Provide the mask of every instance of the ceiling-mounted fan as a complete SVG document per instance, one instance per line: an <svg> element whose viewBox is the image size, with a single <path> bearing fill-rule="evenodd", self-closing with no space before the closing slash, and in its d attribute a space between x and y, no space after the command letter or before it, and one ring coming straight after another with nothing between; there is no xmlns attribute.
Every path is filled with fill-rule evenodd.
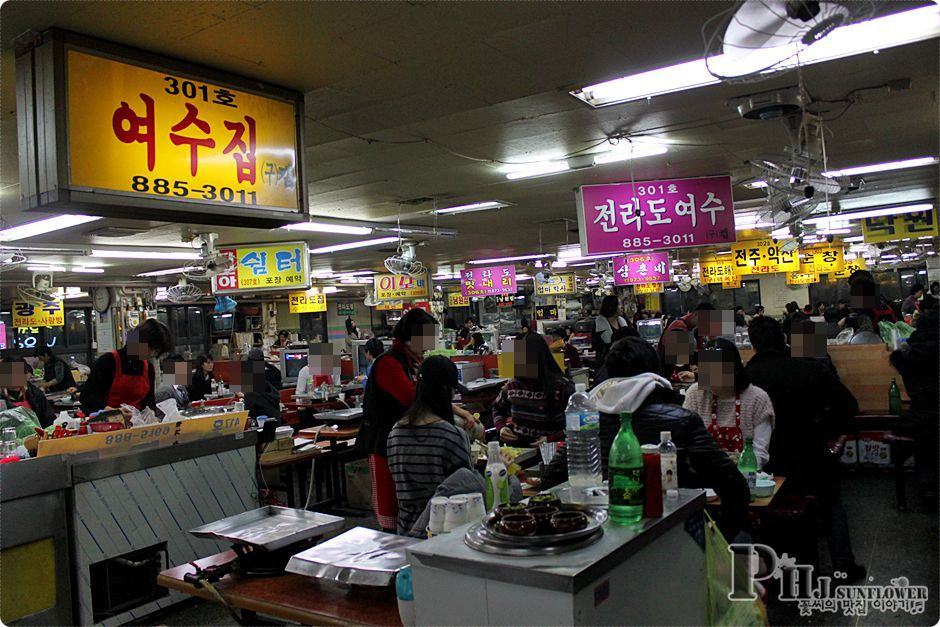
<svg viewBox="0 0 940 627"><path fill-rule="evenodd" d="M186 277L182 276L176 285L167 289L165 294L168 301L175 304L183 304L195 302L204 295L204 292L197 286L188 283Z"/></svg>
<svg viewBox="0 0 940 627"><path fill-rule="evenodd" d="M29 302L42 305L59 303L59 295L54 288L53 283L53 276L51 272L37 272L32 275L31 285L18 285L17 290L20 297Z"/></svg>
<svg viewBox="0 0 940 627"><path fill-rule="evenodd" d="M217 234L213 233L204 233L197 236L193 241L194 246L198 246L200 250L200 258L186 265L181 274L188 279L198 281L205 281L230 271L235 266L230 256L217 252L214 246Z"/></svg>
<svg viewBox="0 0 940 627"><path fill-rule="evenodd" d="M419 277L425 275L426 269L422 262L416 260L416 246L412 243L399 243L397 252L393 255L385 259L384 264L385 268L391 273L399 275L408 275L414 277Z"/></svg>

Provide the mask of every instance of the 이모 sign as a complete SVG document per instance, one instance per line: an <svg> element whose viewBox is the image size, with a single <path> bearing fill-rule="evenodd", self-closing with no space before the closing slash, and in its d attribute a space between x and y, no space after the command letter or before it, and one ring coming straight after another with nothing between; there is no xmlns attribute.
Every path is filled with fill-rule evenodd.
<svg viewBox="0 0 940 627"><path fill-rule="evenodd" d="M461 276L461 293L466 297L472 297L489 296L503 294L515 294L517 290L515 266L495 266L467 269L463 270Z"/></svg>
<svg viewBox="0 0 940 627"><path fill-rule="evenodd" d="M576 273L556 273L547 278L540 281L537 279L535 285L535 291L537 295L552 295L571 294L576 291Z"/></svg>
<svg viewBox="0 0 940 627"><path fill-rule="evenodd" d="M51 303L46 303L42 305L23 301L12 302L13 327L17 328L60 327L64 326L64 309L62 301Z"/></svg>
<svg viewBox="0 0 940 627"><path fill-rule="evenodd" d="M470 299L457 292L449 292L447 295L447 299L448 307L452 308L465 307L469 307L470 303Z"/></svg>
<svg viewBox="0 0 940 627"><path fill-rule="evenodd" d="M113 217L139 217L140 209L147 208L146 216L207 224L278 225L303 219L306 209L302 164L298 147L302 136L302 94L154 56L63 31L53 30L40 35L41 45L17 58L17 74L23 76L24 98L38 104L21 110L20 147L22 154L35 155L35 164L21 164L21 178L25 178L24 199L29 208L44 206L59 208L87 204L85 213ZM30 132L30 122L44 132ZM54 185L55 195L42 189ZM55 181L45 180L54 172Z"/></svg>
<svg viewBox="0 0 940 627"><path fill-rule="evenodd" d="M646 283L660 283L669 281L671 267L668 253L662 252L652 252L627 255L615 258L613 263L614 285L634 285Z"/></svg>
<svg viewBox="0 0 940 627"><path fill-rule="evenodd" d="M904 214L865 218L862 223L864 242L869 243L877 243L912 238L938 236L938 222L935 209Z"/></svg>
<svg viewBox="0 0 940 627"><path fill-rule="evenodd" d="M312 313L323 312L327 310L327 302L326 295L322 293L315 293L311 291L289 293L289 313Z"/></svg>
<svg viewBox="0 0 940 627"><path fill-rule="evenodd" d="M773 239L750 240L737 243L732 246L732 261L736 275L766 274L782 272L791 272L800 271L800 263L799 256L796 251L785 252Z"/></svg>
<svg viewBox="0 0 940 627"><path fill-rule="evenodd" d="M310 287L309 263L309 255L306 242L287 242L269 245L255 244L219 249L220 254L228 256L233 265L232 269L212 278L213 294L226 294L250 291L265 291L291 289L306 289Z"/></svg>
<svg viewBox="0 0 940 627"><path fill-rule="evenodd" d="M427 273L417 278L409 275L391 274L382 274L374 276L374 286L377 300L383 301L407 299L428 298L430 294Z"/></svg>
<svg viewBox="0 0 940 627"><path fill-rule="evenodd" d="M641 250L711 245L736 241L733 212L731 180L728 176L583 186L577 194L577 202L582 255L613 254Z"/></svg>

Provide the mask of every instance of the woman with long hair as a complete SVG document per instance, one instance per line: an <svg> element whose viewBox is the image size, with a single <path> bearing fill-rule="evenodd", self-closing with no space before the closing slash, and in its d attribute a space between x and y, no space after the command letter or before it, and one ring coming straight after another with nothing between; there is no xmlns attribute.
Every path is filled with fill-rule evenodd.
<svg viewBox="0 0 940 627"><path fill-rule="evenodd" d="M499 430L500 439L504 443L523 446L533 444L539 441L559 441L564 439L565 420L564 412L568 399L574 391L574 385L565 376L551 352L544 336L531 332L514 342L514 378L505 385L493 405L494 424Z"/></svg>
<svg viewBox="0 0 940 627"><path fill-rule="evenodd" d="M394 480L398 506L397 527L398 534L408 534L440 484L459 468L472 468L469 441L465 432L454 424L453 399L455 390L465 391L458 383L456 365L444 356L431 356L422 363L418 371L414 402L392 429L389 435L387 445L389 469Z"/></svg>
<svg viewBox="0 0 940 627"><path fill-rule="evenodd" d="M204 400L206 396L212 392L212 382L214 378L214 362L210 356L203 354L196 359L194 366L192 382L188 390L190 401L195 401Z"/></svg>
<svg viewBox="0 0 940 627"><path fill-rule="evenodd" d="M599 365L603 363L604 358L613 341L613 336L615 332L628 326L627 322L621 314L621 308L618 298L615 294L604 296L601 304L599 314L595 319L595 327L592 336L592 347L595 352L595 363Z"/></svg>
<svg viewBox="0 0 940 627"><path fill-rule="evenodd" d="M707 428L722 450L734 456L743 450L745 438L752 438L754 451L760 468L769 458L769 447L775 419L773 404L765 391L750 383L738 350L734 343L722 338L717 338L707 343L705 349L699 352L699 380L687 390L683 406L701 416Z"/></svg>

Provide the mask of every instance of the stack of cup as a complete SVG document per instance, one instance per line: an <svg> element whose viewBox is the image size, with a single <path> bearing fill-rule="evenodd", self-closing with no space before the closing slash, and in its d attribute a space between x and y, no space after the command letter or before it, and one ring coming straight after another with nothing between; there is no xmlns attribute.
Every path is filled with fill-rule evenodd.
<svg viewBox="0 0 940 627"><path fill-rule="evenodd" d="M430 502L430 513L428 531L430 537L444 532L444 528L448 499L448 497L438 496L432 498Z"/></svg>
<svg viewBox="0 0 940 627"><path fill-rule="evenodd" d="M468 493L470 494L459 495L467 499L467 522L476 522L482 519L486 514L484 498L482 493Z"/></svg>
<svg viewBox="0 0 940 627"><path fill-rule="evenodd" d="M444 522L444 531L449 532L467 522L467 497L460 495L451 497L447 500L445 517Z"/></svg>

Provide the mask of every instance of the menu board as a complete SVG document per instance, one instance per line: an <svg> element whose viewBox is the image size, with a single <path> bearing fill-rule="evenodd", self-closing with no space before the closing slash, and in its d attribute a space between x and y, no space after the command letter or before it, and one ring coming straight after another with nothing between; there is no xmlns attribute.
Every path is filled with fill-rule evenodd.
<svg viewBox="0 0 940 627"><path fill-rule="evenodd" d="M801 256L800 272L820 274L836 272L844 269L844 251L842 242L837 240L831 243L820 243L800 250Z"/></svg>
<svg viewBox="0 0 940 627"><path fill-rule="evenodd" d="M470 303L470 299L457 292L447 292L447 303L449 308L469 307Z"/></svg>
<svg viewBox="0 0 940 627"><path fill-rule="evenodd" d="M641 250L713 245L736 241L731 181L729 176L713 177L583 186L577 191L577 201L581 249L582 255L614 254Z"/></svg>
<svg viewBox="0 0 940 627"><path fill-rule="evenodd" d="M538 295L552 295L571 294L576 292L576 273L556 273L542 280L536 280L535 285L535 293Z"/></svg>
<svg viewBox="0 0 940 627"><path fill-rule="evenodd" d="M232 263L232 270L212 278L213 294L228 294L249 291L264 291L294 289L306 289L310 287L309 257L306 241L271 244L249 244L236 247L219 249L220 254L228 256Z"/></svg>
<svg viewBox="0 0 940 627"><path fill-rule="evenodd" d="M418 277L405 274L383 274L374 276L374 286L377 300L383 301L388 300L413 299L418 298L428 298L430 294L428 277L426 273Z"/></svg>
<svg viewBox="0 0 940 627"><path fill-rule="evenodd" d="M720 283L724 283L732 281L738 276L735 273L735 267L732 256L728 255L719 257L711 255L702 257L700 261L700 279L703 284Z"/></svg>
<svg viewBox="0 0 940 627"><path fill-rule="evenodd" d="M908 238L914 239L920 237L936 237L940 234L936 213L934 209L897 215L864 218L862 224L864 240L867 243L877 243L898 240Z"/></svg>
<svg viewBox="0 0 940 627"><path fill-rule="evenodd" d="M22 301L13 301L12 306L13 324L15 328L58 327L64 326L65 319L63 301L58 301L50 303L39 304Z"/></svg>
<svg viewBox="0 0 940 627"><path fill-rule="evenodd" d="M515 294L517 290L515 266L506 265L504 266L495 266L467 269L463 270L461 276L461 293L466 297L473 297L490 296L502 294Z"/></svg>
<svg viewBox="0 0 940 627"><path fill-rule="evenodd" d="M310 313L325 312L327 309L327 301L326 294L307 291L302 292L297 292L289 294L289 313Z"/></svg>
<svg viewBox="0 0 940 627"><path fill-rule="evenodd" d="M644 283L661 283L669 280L671 268L668 253L662 252L645 253L633 254L615 258L613 262L614 285L634 285Z"/></svg>
<svg viewBox="0 0 940 627"><path fill-rule="evenodd" d="M800 260L796 251L784 252L781 245L768 237L767 239L751 240L737 243L732 246L732 261L736 275L764 274L800 271Z"/></svg>

